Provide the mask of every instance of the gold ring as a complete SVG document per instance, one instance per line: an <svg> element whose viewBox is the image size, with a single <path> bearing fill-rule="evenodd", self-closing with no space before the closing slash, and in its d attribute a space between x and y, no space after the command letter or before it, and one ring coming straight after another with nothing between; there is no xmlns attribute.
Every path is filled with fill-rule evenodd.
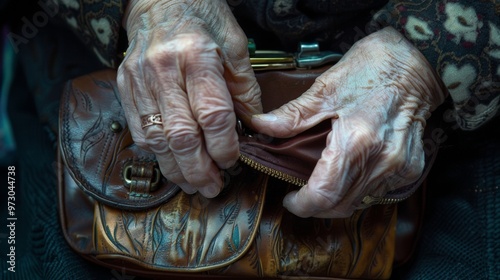
<svg viewBox="0 0 500 280"><path fill-rule="evenodd" d="M151 115L147 115L141 118L141 124L143 129L150 126L155 125L162 125L162 118L161 114L149 114Z"/></svg>

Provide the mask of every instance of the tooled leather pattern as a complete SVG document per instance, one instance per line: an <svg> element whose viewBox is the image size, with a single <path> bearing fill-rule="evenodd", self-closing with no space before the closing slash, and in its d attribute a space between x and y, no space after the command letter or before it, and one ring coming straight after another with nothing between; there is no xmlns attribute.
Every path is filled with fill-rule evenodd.
<svg viewBox="0 0 500 280"><path fill-rule="evenodd" d="M257 256L248 253L245 257L228 267L224 272L231 275L241 275L243 271L247 276L268 277L299 276L308 279L315 277L335 277L349 279L386 279L390 277L394 248L396 213L394 205L377 206L356 212L353 216L343 219L301 219L286 211L281 205L282 198L293 186L274 179L270 179L264 210L255 244L249 252L257 252Z"/></svg>
<svg viewBox="0 0 500 280"><path fill-rule="evenodd" d="M178 192L179 188L174 184L164 179L158 191L152 192L146 196L130 198L131 192L125 187L122 169L126 162L131 160L146 161L154 161L154 155L146 152L135 145L127 128L125 117L117 96L116 79L115 71L109 70L95 74L87 75L73 81L67 85L63 94L60 115L61 122L59 142L62 154L70 173L85 193L106 204L127 209L145 209L160 204ZM123 129L118 132L113 132L110 127L113 122L118 123Z"/></svg>
<svg viewBox="0 0 500 280"><path fill-rule="evenodd" d="M180 193L167 204L147 211L137 212L116 209L100 204L96 206L94 233L95 250L101 256L111 255L131 265L136 265L151 270L170 272L187 272L194 275L205 274L258 277L296 276L311 277L338 277L350 279L387 279L390 275L394 253L394 248L396 213L394 205L380 205L356 212L352 217L344 219L301 219L285 211L280 202L290 185L271 179L269 185L265 176L246 169L241 174L232 178L224 194L214 200L207 200L197 195L192 196ZM264 209L262 203L266 184L268 189Z"/></svg>
<svg viewBox="0 0 500 280"><path fill-rule="evenodd" d="M116 86L96 81L103 80L115 81L113 72L103 72L74 82L67 88L62 102L60 141L62 156L65 160L66 169L84 192L96 198L94 213L91 255L102 261L140 270L145 274L161 271L167 273L220 274L238 276L303 276L307 278L314 276L352 278L374 278L387 279L391 271L394 255L396 213L394 205L375 206L356 213L351 218L330 220L297 218L282 208L282 197L292 186L241 166L239 174L230 178L222 194L214 199L207 200L198 195L187 195L178 191L176 186L161 186L159 191L168 190L152 198L164 202L156 205L151 198L129 201L121 176L122 166L132 158L151 158L134 145L126 127L121 133L113 133L108 128L111 121L118 121L125 127L123 116L114 110L121 110L119 103L109 104L110 100L116 102ZM75 236L81 236L79 218L69 217L71 232L65 229L66 238L71 242L76 242ZM93 103L84 93L98 90L103 91ZM64 201L64 208L72 208L79 200L76 194L72 199ZM266 203L263 197L267 187ZM71 246L78 251L80 246ZM82 253L90 254L86 248ZM113 108L108 111L99 108ZM101 156L107 152L111 156ZM70 92L79 90L76 95ZM110 146L115 148L109 153Z"/></svg>
<svg viewBox="0 0 500 280"><path fill-rule="evenodd" d="M130 257L129 261L149 268L171 271L194 271L212 269L219 267L226 266L246 252L255 237L258 227L264 202L264 196L268 177L251 170L241 170L240 174L230 179L222 194L213 199L206 199L199 195L189 195L181 192L164 204L147 211L136 212L118 209L101 204L96 205L96 218L94 224L94 240L96 252L103 255L108 254L118 254Z"/></svg>

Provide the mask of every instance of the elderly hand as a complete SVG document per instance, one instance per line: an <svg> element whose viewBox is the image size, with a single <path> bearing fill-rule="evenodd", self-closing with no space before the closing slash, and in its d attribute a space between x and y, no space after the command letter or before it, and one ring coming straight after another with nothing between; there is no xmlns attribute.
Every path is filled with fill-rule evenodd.
<svg viewBox="0 0 500 280"><path fill-rule="evenodd" d="M297 192L289 193L284 200L284 206L293 213L302 217L317 217L330 218L350 216L354 210L360 207L362 199L367 195L382 197L389 191L409 184L418 179L424 169L423 131L431 111L444 101L445 90L428 63L419 51L400 34L392 28L386 28L363 39L354 45L342 60L318 78L310 89L300 97L267 114L254 116L252 120L254 126L259 132L278 137L291 137L327 119L332 119L332 131L328 136L326 146L307 184Z"/></svg>
<svg viewBox="0 0 500 280"><path fill-rule="evenodd" d="M248 57L247 39L234 18L225 0L198 1L178 0L136 0L129 2L123 24L128 33L129 45L125 59L118 69L117 81L122 102L133 139L137 145L153 152L156 156L163 175L180 186L187 193L199 192L206 197L215 197L223 187L219 169L228 168L236 162L239 155L238 138L235 130L236 120L235 112L244 121L249 122L251 115L262 112L260 101L260 90L254 76ZM160 113L162 124L142 127L141 118Z"/></svg>

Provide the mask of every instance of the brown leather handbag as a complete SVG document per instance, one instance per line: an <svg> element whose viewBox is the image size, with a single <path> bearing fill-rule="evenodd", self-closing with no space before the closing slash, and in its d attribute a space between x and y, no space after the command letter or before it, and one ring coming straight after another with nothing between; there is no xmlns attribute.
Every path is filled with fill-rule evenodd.
<svg viewBox="0 0 500 280"><path fill-rule="evenodd" d="M153 277L208 277L214 276L237 277L297 278L388 279L394 267L408 259L414 246L422 215L422 195L416 195L397 204L380 204L355 212L353 216L343 219L298 218L282 208L282 199L286 193L303 185L309 176L324 147L330 126L327 121L291 139L272 139L239 127L241 160L235 167L225 171L225 188L217 198L207 199L197 194L187 195L161 175L153 154L143 151L133 143L118 96L115 70L105 70L74 79L66 84L60 108L59 155L59 196L60 218L66 240L75 251L91 261L132 274ZM323 70L268 71L257 75L263 94L263 103L266 111L279 106L303 93ZM414 191L423 180L394 193L383 203L400 201Z"/></svg>

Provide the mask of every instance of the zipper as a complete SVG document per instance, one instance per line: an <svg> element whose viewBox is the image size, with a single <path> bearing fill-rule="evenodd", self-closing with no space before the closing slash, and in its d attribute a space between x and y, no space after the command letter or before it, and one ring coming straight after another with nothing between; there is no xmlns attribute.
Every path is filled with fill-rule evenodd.
<svg viewBox="0 0 500 280"><path fill-rule="evenodd" d="M272 177L300 187L302 187L307 184L307 180L301 179L286 173L266 166L254 160L247 156L240 154L239 158L243 163L256 170ZM398 203L407 199L414 193L416 189L408 194L401 198L375 197L368 195L363 198L362 204L366 206L370 206L378 204L394 204Z"/></svg>
<svg viewBox="0 0 500 280"><path fill-rule="evenodd" d="M393 198L379 197L375 197L368 195L363 198L362 203L363 204L369 206L379 204L395 204L405 200L411 196L414 192L411 192L411 193L404 197L400 198Z"/></svg>
<svg viewBox="0 0 500 280"><path fill-rule="evenodd" d="M302 179L297 177L275 169L268 167L261 163L254 160L247 156L240 154L239 158L241 162L254 169L265 174L277 179L290 183L299 187L302 187L307 184L307 180ZM362 205L369 206L377 204L395 204L407 199L415 192L417 188L413 188L408 194L403 197L399 198L383 197L376 197L368 195L363 198ZM239 134L252 138L254 136L249 133L245 129L241 121L237 119L237 130Z"/></svg>
<svg viewBox="0 0 500 280"><path fill-rule="evenodd" d="M272 177L300 187L302 187L307 184L307 180L302 179L278 170L268 167L261 163L254 160L247 156L240 154L239 158L241 162L252 168L256 170ZM238 134L251 138L254 138L253 134L248 131L244 127L242 122L238 118L236 128Z"/></svg>
<svg viewBox="0 0 500 280"><path fill-rule="evenodd" d="M301 187L302 187L307 184L307 180L301 179L283 172L266 166L242 154L240 154L239 159L244 163L250 167L258 171L270 176L295 185Z"/></svg>

